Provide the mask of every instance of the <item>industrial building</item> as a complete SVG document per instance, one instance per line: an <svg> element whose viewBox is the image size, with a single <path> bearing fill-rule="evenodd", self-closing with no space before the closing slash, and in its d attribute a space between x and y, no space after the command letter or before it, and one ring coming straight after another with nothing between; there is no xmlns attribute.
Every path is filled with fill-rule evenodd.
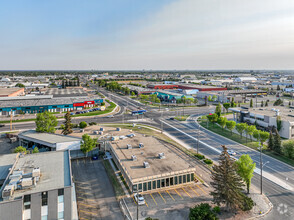
<svg viewBox="0 0 294 220"><path fill-rule="evenodd" d="M66 219L73 219L73 216L76 216L73 199L75 194L73 186L69 152L67 151L59 151L57 152L50 152L24 155L20 154L14 154L0 155L0 180L1 184L0 195L0 218L3 219L19 220L21 219L25 220Z"/></svg>
<svg viewBox="0 0 294 220"><path fill-rule="evenodd" d="M180 100L185 96L187 98L192 98L194 97L190 95L186 95L182 93L178 93L164 90L160 91L157 91L152 94L156 94L158 98L162 101L170 102L174 103L178 100Z"/></svg>
<svg viewBox="0 0 294 220"><path fill-rule="evenodd" d="M0 88L0 97L10 97L23 96L25 94L24 89L24 88L15 87L13 88Z"/></svg>
<svg viewBox="0 0 294 220"><path fill-rule="evenodd" d="M148 88L155 89L165 90L166 89L173 89L190 90L207 91L223 91L228 89L223 87L209 86L202 85L190 84L150 84L149 83Z"/></svg>
<svg viewBox="0 0 294 220"><path fill-rule="evenodd" d="M60 112L77 110L81 110L88 107L94 107L94 106L102 103L103 99L99 97L86 97L72 98L74 97L68 98L55 98L51 95L41 95L39 96L32 96L10 97L0 98L1 105L0 106L0 115L4 115L28 113L38 113L46 111L53 112Z"/></svg>
<svg viewBox="0 0 294 220"><path fill-rule="evenodd" d="M39 149L46 148L51 151L70 150L76 150L80 149L81 139L76 137L67 136L58 134L44 133L39 133L34 130L29 130L23 132L18 135L19 141L19 145L28 148L38 147Z"/></svg>
<svg viewBox="0 0 294 220"><path fill-rule="evenodd" d="M175 150L170 146L166 145L154 137L142 135L144 134L132 134L121 136L117 139L115 137L111 143L107 142L111 154L117 166L120 170L129 188L134 192L137 190L145 192L165 188L174 187L194 182L196 167L193 165Z"/></svg>

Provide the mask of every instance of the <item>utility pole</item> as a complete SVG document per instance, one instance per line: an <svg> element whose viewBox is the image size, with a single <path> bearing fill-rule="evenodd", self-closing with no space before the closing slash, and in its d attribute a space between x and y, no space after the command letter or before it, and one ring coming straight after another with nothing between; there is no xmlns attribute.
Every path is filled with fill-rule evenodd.
<svg viewBox="0 0 294 220"><path fill-rule="evenodd" d="M200 125L198 122L198 132L197 141L198 139L197 144L197 155L199 152L199 145L200 139L199 141L200 135Z"/></svg>
<svg viewBox="0 0 294 220"><path fill-rule="evenodd" d="M262 174L263 169L262 162L262 146L260 142L260 166L261 172L260 179L261 177L260 181L261 181L260 191L261 189L260 193L262 196L262 190L263 192L262 187L262 183L263 177L262 179L263 172Z"/></svg>

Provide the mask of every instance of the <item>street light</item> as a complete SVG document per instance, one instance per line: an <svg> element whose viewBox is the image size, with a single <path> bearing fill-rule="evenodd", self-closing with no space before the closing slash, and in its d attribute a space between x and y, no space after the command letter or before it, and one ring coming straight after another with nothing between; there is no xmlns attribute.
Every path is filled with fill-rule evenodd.
<svg viewBox="0 0 294 220"><path fill-rule="evenodd" d="M198 124L198 128L197 141L197 154L199 153L199 149L200 135L200 127L201 129L199 122ZM198 120L198 119L197 118L197 120ZM201 122L201 119L200 120Z"/></svg>

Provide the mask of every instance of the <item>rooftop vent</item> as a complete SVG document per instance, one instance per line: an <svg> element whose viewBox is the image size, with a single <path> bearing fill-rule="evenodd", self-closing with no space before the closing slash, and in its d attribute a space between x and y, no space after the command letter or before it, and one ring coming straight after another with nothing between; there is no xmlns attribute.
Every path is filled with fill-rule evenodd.
<svg viewBox="0 0 294 220"><path fill-rule="evenodd" d="M137 161L137 157L134 155L132 155L131 158L133 161Z"/></svg>
<svg viewBox="0 0 294 220"><path fill-rule="evenodd" d="M103 135L103 131L99 131L99 135Z"/></svg>
<svg viewBox="0 0 294 220"><path fill-rule="evenodd" d="M3 199L7 199L13 195L14 189L14 185L6 185L3 190L2 193L2 197Z"/></svg>
<svg viewBox="0 0 294 220"><path fill-rule="evenodd" d="M127 144L127 149L132 149L132 146L129 144Z"/></svg>
<svg viewBox="0 0 294 220"><path fill-rule="evenodd" d="M150 168L150 166L148 162L143 162L144 169L145 168Z"/></svg>
<svg viewBox="0 0 294 220"><path fill-rule="evenodd" d="M115 131L121 131L121 128L119 127L115 129L117 130Z"/></svg>
<svg viewBox="0 0 294 220"><path fill-rule="evenodd" d="M144 144L143 143L139 143L139 148L143 148L144 146Z"/></svg>
<svg viewBox="0 0 294 220"><path fill-rule="evenodd" d="M165 157L164 153L159 153L158 155L159 159L164 159Z"/></svg>
<svg viewBox="0 0 294 220"><path fill-rule="evenodd" d="M104 128L102 127L101 126L100 131L104 131Z"/></svg>
<svg viewBox="0 0 294 220"><path fill-rule="evenodd" d="M100 133L97 131L93 131L93 134L98 135Z"/></svg>

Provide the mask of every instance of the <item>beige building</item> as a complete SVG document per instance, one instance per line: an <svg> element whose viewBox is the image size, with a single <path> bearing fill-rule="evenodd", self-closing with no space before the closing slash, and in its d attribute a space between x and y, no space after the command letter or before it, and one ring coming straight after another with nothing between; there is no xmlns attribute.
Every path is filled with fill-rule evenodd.
<svg viewBox="0 0 294 220"><path fill-rule="evenodd" d="M21 96L25 95L24 88L15 87L13 88L0 88L0 97L12 97Z"/></svg>

